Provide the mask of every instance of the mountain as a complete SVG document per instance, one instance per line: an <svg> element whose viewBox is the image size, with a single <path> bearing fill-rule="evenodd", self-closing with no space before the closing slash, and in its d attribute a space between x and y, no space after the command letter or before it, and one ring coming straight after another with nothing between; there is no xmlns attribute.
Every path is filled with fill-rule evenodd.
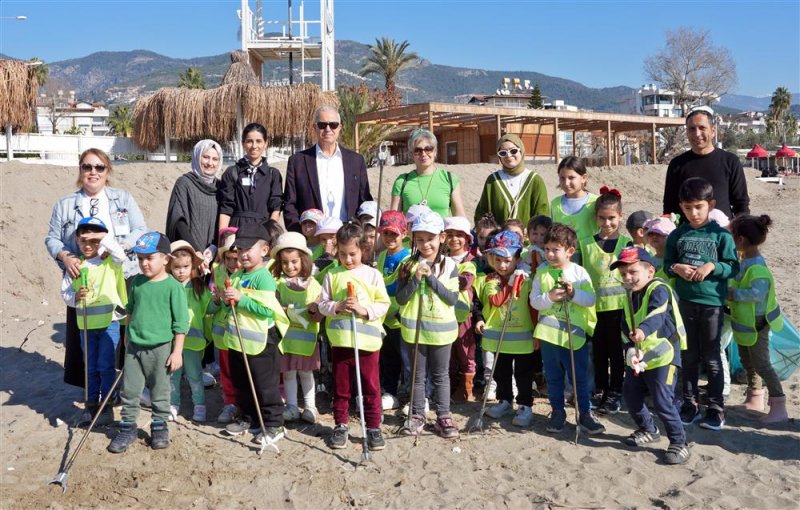
<svg viewBox="0 0 800 510"><path fill-rule="evenodd" d="M720 105L729 107L744 111L768 111L771 101L771 96L758 97L733 94L727 94L720 99ZM794 92L792 95L792 104L800 104L800 93Z"/></svg>

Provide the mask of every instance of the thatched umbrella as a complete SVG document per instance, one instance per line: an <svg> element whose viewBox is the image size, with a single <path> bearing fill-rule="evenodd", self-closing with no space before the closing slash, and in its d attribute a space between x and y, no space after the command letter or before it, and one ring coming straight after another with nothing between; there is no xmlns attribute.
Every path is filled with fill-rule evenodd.
<svg viewBox="0 0 800 510"><path fill-rule="evenodd" d="M231 52L230 58L232 63L222 80L222 85L234 83L244 83L258 85L259 80L249 62L249 54L241 49Z"/></svg>
<svg viewBox="0 0 800 510"><path fill-rule="evenodd" d="M0 99L0 129L4 129L6 134L8 160L12 159L13 153L11 146L12 131L27 131L31 128L32 115L38 91L38 83L33 66L26 62L10 60L0 60Z"/></svg>

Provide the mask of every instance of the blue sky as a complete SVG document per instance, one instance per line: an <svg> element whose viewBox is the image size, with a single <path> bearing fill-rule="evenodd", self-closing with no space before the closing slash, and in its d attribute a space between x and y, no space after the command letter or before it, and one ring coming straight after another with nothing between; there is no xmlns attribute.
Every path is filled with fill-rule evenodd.
<svg viewBox="0 0 800 510"><path fill-rule="evenodd" d="M665 31L684 25L710 31L715 44L729 48L736 62L739 79L733 93L765 96L781 84L796 92L800 91L800 0L768 1L614 1L388 0L335 0L336 38L370 43L380 36L409 40L412 51L437 64L510 71L525 70L572 79L593 87L624 85L636 87L645 82L642 60L663 48ZM0 19L0 52L19 58L37 56L49 62L84 56L96 51L147 49L173 57L185 58L225 53L238 46L236 35L239 23L236 13L241 0L114 0L92 1L64 0L1 0L0 17L28 15L28 21ZM287 0L268 0L266 18L286 19ZM306 12L315 12L317 0L305 0ZM295 10L301 0L294 0Z"/></svg>

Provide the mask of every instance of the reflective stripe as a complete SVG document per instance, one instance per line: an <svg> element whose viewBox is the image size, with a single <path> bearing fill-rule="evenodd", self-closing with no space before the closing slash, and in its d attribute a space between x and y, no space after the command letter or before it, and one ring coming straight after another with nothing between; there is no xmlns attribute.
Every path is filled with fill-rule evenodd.
<svg viewBox="0 0 800 510"><path fill-rule="evenodd" d="M766 314L766 319L769 323L773 322L781 315L781 311L779 306L776 306L775 309L774 309Z"/></svg>
<svg viewBox="0 0 800 510"><path fill-rule="evenodd" d="M557 329L564 332L567 332L567 325L566 321L562 321L551 315L540 315L539 317L538 324ZM572 324L572 334L584 338L587 336L584 330Z"/></svg>
<svg viewBox="0 0 800 510"><path fill-rule="evenodd" d="M284 338L284 341L289 340L293 340L305 342L316 342L317 336L315 332L308 331L290 328Z"/></svg>
<svg viewBox="0 0 800 510"><path fill-rule="evenodd" d="M225 332L225 328L223 325L219 324L214 324L211 331L213 335L217 335L221 337Z"/></svg>
<svg viewBox="0 0 800 510"><path fill-rule="evenodd" d="M595 289L597 297L607 297L612 296L625 295L626 291L624 287L620 286L612 286L608 287L599 287Z"/></svg>
<svg viewBox="0 0 800 510"><path fill-rule="evenodd" d="M382 333L381 329L357 320L356 323L356 332L378 338L382 338ZM352 330L351 321L350 319L343 319L332 319L327 324L327 330L339 330L350 331Z"/></svg>
<svg viewBox="0 0 800 510"><path fill-rule="evenodd" d="M458 329L458 324L454 321L451 322L437 323L426 321L421 321L421 330L431 332L450 332ZM415 330L417 325L417 320L400 316L400 321L401 325L409 329Z"/></svg>
<svg viewBox="0 0 800 510"><path fill-rule="evenodd" d="M533 335L531 331L520 331L516 332L507 330L503 336L503 341L529 341L533 339ZM490 330L486 329L482 335L484 339L494 340L499 341L501 336L501 331L495 330Z"/></svg>
<svg viewBox="0 0 800 510"><path fill-rule="evenodd" d="M90 306L86 307L86 314L89 316L109 314L113 312L115 305L113 304L102 305Z"/></svg>
<svg viewBox="0 0 800 510"><path fill-rule="evenodd" d="M733 331L744 333L752 333L757 332L756 328L745 325L737 322L731 321L731 327Z"/></svg>
<svg viewBox="0 0 800 510"><path fill-rule="evenodd" d="M264 332L250 330L244 329L240 327L241 336L243 340L247 340L265 344L267 341L267 334ZM229 323L227 327L227 333L232 335L235 337L237 336L237 332L234 324Z"/></svg>
<svg viewBox="0 0 800 510"><path fill-rule="evenodd" d="M206 339L203 331L197 328L191 327L190 327L188 332L186 334L187 337L193 337L202 339Z"/></svg>
<svg viewBox="0 0 800 510"><path fill-rule="evenodd" d="M644 354L641 361L647 362L668 353L672 348L669 342L663 339L659 344L654 347Z"/></svg>
<svg viewBox="0 0 800 510"><path fill-rule="evenodd" d="M455 304L455 308L456 310L467 311L467 313L470 309L470 305L459 299Z"/></svg>

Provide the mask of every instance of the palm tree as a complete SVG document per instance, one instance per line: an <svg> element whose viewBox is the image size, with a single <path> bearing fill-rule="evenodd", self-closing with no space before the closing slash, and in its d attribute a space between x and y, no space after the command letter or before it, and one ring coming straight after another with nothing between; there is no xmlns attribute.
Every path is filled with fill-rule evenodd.
<svg viewBox="0 0 800 510"><path fill-rule="evenodd" d="M198 68L190 67L186 69L186 71L179 76L178 87L182 87L192 89L205 89L206 87L205 81Z"/></svg>
<svg viewBox="0 0 800 510"><path fill-rule="evenodd" d="M376 110L383 107L381 98L376 97L376 93L372 95L364 83L359 86L338 86L337 91L339 99L339 109L342 125L339 141L344 145L351 148L355 148L355 118L358 114ZM381 142L385 140L398 129L393 126L372 124L360 126L359 135L359 153L369 161L373 157Z"/></svg>
<svg viewBox="0 0 800 510"><path fill-rule="evenodd" d="M399 44L391 38L376 39L376 44L370 46L370 53L366 62L358 73L364 76L371 74L378 74L384 77L386 90L389 97L389 107L400 105L400 98L396 89L395 79L401 71L415 67L419 63L419 58L415 52L406 52L409 46L407 39Z"/></svg>
<svg viewBox="0 0 800 510"><path fill-rule="evenodd" d="M119 105L113 109L109 118L108 123L112 134L125 137L129 137L133 131L133 113L128 105Z"/></svg>
<svg viewBox="0 0 800 510"><path fill-rule="evenodd" d="M792 96L787 87L781 87L777 87L772 96L771 101L769 115L772 121L774 127L780 128L782 136L783 143L785 143L786 133L785 127L786 123L785 115L788 111L791 105L792 100Z"/></svg>

